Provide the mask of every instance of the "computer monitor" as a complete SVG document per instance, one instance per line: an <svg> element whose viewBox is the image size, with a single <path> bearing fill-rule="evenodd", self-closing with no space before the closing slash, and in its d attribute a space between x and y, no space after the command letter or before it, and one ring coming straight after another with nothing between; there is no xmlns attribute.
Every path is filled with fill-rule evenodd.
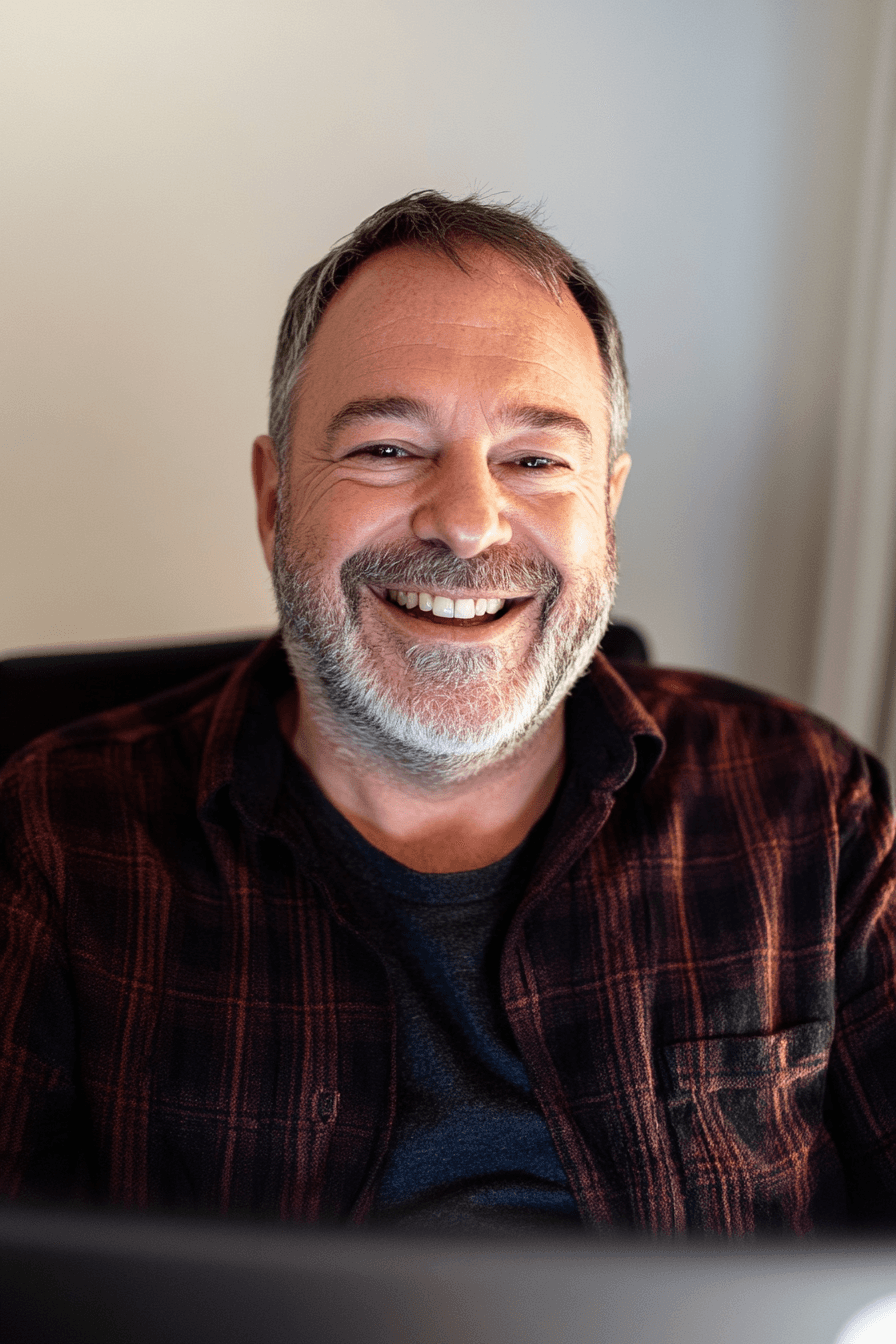
<svg viewBox="0 0 896 1344"><path fill-rule="evenodd" d="M0 1210L0 1338L6 1344L833 1344L880 1344L896 1340L896 1243L869 1241L850 1243L789 1240L739 1243L565 1235L550 1239L413 1236L109 1213L66 1212L6 1207Z"/></svg>

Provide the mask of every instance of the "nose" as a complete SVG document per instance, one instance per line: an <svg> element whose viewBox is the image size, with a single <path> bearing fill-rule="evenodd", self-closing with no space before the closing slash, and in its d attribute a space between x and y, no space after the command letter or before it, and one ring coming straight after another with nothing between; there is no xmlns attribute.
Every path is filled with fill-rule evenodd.
<svg viewBox="0 0 896 1344"><path fill-rule="evenodd" d="M455 444L441 454L428 475L424 497L416 506L411 519L413 532L421 540L442 542L461 558L471 558L493 546L509 543L513 532L504 511L505 501L499 482L495 479L483 449L478 444Z"/></svg>

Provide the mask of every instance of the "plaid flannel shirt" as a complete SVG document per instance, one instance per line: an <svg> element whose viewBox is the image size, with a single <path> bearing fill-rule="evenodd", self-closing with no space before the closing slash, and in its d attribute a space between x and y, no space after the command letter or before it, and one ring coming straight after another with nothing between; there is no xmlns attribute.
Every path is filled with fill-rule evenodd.
<svg viewBox="0 0 896 1344"><path fill-rule="evenodd" d="M837 731L792 704L697 674L609 665L601 656L567 702L568 773L551 829L504 944L500 981L505 1009L585 1223L666 1232L695 1229L735 1235L773 1226L803 1232L853 1219L896 1226L896 917L893 821L882 767ZM29 746L0 774L0 1194L10 1197L73 1194L123 1205L262 1212L288 1220L364 1220L390 1138L395 1082L394 1012L385 971L341 894L331 859L288 799L283 771L296 765L277 729L274 703L289 681L280 645L271 641L245 663L169 694L54 733Z"/></svg>

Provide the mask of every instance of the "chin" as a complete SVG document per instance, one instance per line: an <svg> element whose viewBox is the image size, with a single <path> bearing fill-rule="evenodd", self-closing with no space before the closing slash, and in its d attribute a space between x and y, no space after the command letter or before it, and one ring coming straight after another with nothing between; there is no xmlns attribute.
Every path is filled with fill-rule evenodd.
<svg viewBox="0 0 896 1344"><path fill-rule="evenodd" d="M347 760L362 754L371 761L431 785L468 778L512 755L530 741L554 714L590 664L607 626L615 591L615 565L575 587L557 593L523 647L421 641L409 645L367 629L361 600L350 601L342 591L328 592L314 568L281 546L275 551L274 582L284 644L304 700L335 749Z"/></svg>
<svg viewBox="0 0 896 1344"><path fill-rule="evenodd" d="M348 620L330 630L327 640L309 639L307 629L284 623L283 638L293 669L307 700L327 723L335 743L344 757L360 754L431 786L464 780L512 756L537 735L590 665L608 623L610 602L600 601L597 620L572 630L556 608L543 633L517 670L508 669L496 651L486 646L467 649L444 645L410 646L383 661L364 641L359 624Z"/></svg>

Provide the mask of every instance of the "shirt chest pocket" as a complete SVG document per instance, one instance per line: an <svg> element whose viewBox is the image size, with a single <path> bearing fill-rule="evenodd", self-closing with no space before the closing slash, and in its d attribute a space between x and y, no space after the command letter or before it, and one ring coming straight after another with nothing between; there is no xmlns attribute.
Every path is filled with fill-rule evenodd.
<svg viewBox="0 0 896 1344"><path fill-rule="evenodd" d="M831 1145L821 1119L832 1024L823 1021L804 1023L770 1034L702 1039L668 1044L662 1049L668 1088L666 1108L677 1145L684 1183L684 1197L689 1226L730 1233L749 1232L760 1226L807 1227L812 1169Z"/></svg>

